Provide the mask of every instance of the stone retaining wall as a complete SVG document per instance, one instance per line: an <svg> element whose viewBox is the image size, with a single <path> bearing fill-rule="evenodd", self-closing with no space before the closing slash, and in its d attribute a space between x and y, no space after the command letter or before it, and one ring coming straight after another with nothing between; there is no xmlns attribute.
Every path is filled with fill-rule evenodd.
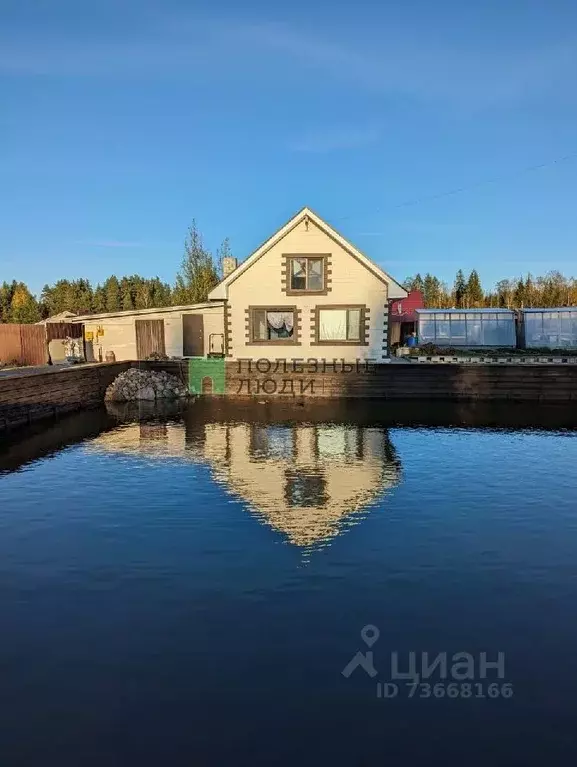
<svg viewBox="0 0 577 767"><path fill-rule="evenodd" d="M569 365L542 364L537 366L501 365L443 365L389 364L360 365L330 366L318 363L313 365L301 364L294 370L291 362L277 366L274 360L268 369L267 360L257 362L239 361L226 363L226 396L268 398L286 396L296 398L320 397L339 398L447 400L452 401L477 400L552 401L577 401L577 366Z"/></svg>
<svg viewBox="0 0 577 767"><path fill-rule="evenodd" d="M232 398L265 400L289 398L296 401L312 398L402 400L570 402L577 402L577 365L559 365L548 363L527 366L511 364L480 365L476 364L443 365L401 364L347 366L297 363L295 369L292 361L261 360L257 362L239 361L222 361L225 368L225 397ZM62 370L51 370L10 377L0 377L0 431L75 410L97 406L103 402L105 390L118 374L132 367L153 370L163 370L176 376L188 386L189 364L187 360L171 362L129 362L89 364Z"/></svg>
<svg viewBox="0 0 577 767"><path fill-rule="evenodd" d="M103 401L106 388L118 374L131 367L133 363L129 362L90 364L55 370L48 369L24 374L20 370L18 375L0 377L0 431L10 429L64 413L100 405Z"/></svg>

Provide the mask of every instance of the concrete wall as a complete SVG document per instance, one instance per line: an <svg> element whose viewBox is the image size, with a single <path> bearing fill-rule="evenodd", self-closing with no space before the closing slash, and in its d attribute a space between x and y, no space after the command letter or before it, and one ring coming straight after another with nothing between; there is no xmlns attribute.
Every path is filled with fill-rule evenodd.
<svg viewBox="0 0 577 767"><path fill-rule="evenodd" d="M344 358L348 360L372 358L380 362L387 357L388 294L386 285L312 222L306 227L303 221L229 285L228 325L229 332L228 357L250 359L283 357L306 358ZM311 339L315 305L361 304L366 306L369 331L368 345L359 346L347 344L315 345ZM247 336L247 310L249 306L264 306L281 307L295 305L300 309L299 345L291 346L270 343L251 345ZM316 255L329 255L330 289L327 295L286 295L283 283L286 254Z"/></svg>
<svg viewBox="0 0 577 767"><path fill-rule="evenodd" d="M137 359L135 319L164 319L164 325L166 354L170 357L183 357L183 334L182 315L187 314L202 314L204 325L204 355L209 353L209 335L215 333L224 334L224 307L218 303L214 306L196 309L176 310L166 309L151 313L126 315L120 314L101 319L84 319L85 332L93 332L95 341L91 344L87 342L87 358L90 362L90 347L92 346L92 360L98 360L98 347L101 347L103 360L107 351L113 351L117 361ZM99 337L98 343L96 332L100 326L104 331L104 335Z"/></svg>

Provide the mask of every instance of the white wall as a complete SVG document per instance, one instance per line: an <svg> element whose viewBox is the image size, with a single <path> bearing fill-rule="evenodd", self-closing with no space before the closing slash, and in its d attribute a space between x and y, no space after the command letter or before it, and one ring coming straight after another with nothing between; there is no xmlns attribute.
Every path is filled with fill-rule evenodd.
<svg viewBox="0 0 577 767"><path fill-rule="evenodd" d="M102 349L102 359L105 359L106 351L113 351L117 361L137 360L135 323L136 319L164 319L164 325L166 354L170 357L182 357L183 351L183 339L182 318L183 314L202 314L204 326L204 354L209 353L209 334L214 333L224 333L224 311L223 306L218 304L213 307L173 311L159 309L158 312L142 314L118 315L94 320L88 319L83 320L85 327L85 332L92 332L94 336L93 349L94 359L98 361L98 347ZM105 335L97 337L96 332L99 327L103 328ZM87 342L87 358L90 359L90 344Z"/></svg>
<svg viewBox="0 0 577 767"><path fill-rule="evenodd" d="M233 282L229 286L231 333L229 353L231 357L254 359L296 358L339 359L353 360L370 358L380 362L387 357L388 315L388 286L312 222L307 227L301 222ZM311 330L315 306L330 305L363 304L369 311L368 345L317 345L311 342ZM279 307L296 305L300 309L301 329L298 345L287 345L270 343L254 345L246 342L246 309L250 306L267 306ZM282 284L282 274L286 254L330 254L331 290L327 295L287 295Z"/></svg>

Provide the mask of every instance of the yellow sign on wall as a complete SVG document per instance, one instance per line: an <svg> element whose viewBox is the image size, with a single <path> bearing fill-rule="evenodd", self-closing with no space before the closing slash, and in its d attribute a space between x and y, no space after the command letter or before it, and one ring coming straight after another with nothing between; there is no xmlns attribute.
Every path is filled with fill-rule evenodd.
<svg viewBox="0 0 577 767"><path fill-rule="evenodd" d="M94 338L94 334L93 331L85 331L85 340L89 342L92 342Z"/></svg>

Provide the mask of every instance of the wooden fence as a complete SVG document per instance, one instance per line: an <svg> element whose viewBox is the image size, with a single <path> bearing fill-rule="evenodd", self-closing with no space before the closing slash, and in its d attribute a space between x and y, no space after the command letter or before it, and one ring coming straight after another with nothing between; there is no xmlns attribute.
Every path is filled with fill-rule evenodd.
<svg viewBox="0 0 577 767"><path fill-rule="evenodd" d="M70 337L78 339L82 337L84 325L78 323L46 323L45 325L21 324L0 324L0 363L8 364L13 363L19 365L42 365L49 363L48 343L52 340Z"/></svg>

